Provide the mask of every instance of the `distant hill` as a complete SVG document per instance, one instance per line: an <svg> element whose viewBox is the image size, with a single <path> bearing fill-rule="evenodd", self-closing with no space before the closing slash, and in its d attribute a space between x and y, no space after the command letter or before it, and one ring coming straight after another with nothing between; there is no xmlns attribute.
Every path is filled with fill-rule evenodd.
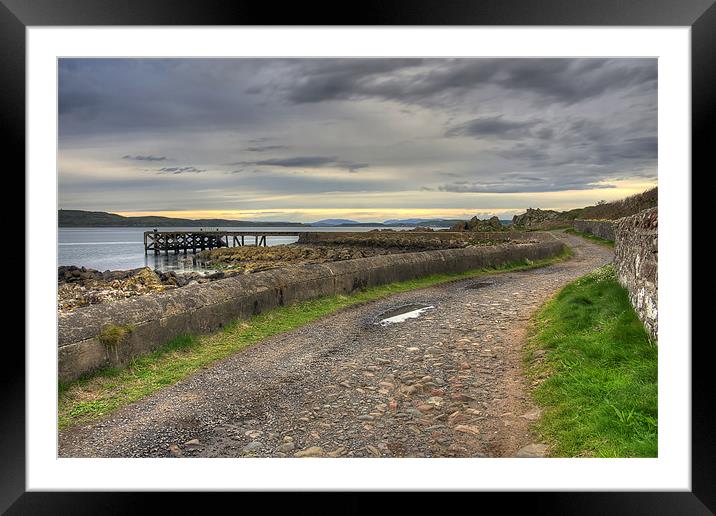
<svg viewBox="0 0 716 516"><path fill-rule="evenodd" d="M410 227L414 226L423 227L450 227L459 220L455 219L434 219L412 218L407 219L390 219L383 222L384 225L391 227Z"/></svg>
<svg viewBox="0 0 716 516"><path fill-rule="evenodd" d="M348 219L326 219L308 224L312 226L356 227L374 226L383 227L413 227L417 226L422 227L449 227L459 221L456 219L434 219L412 218L406 219L391 219L380 222L360 222Z"/></svg>
<svg viewBox="0 0 716 516"><path fill-rule="evenodd" d="M362 224L357 221L348 219L324 219L309 224L307 225L314 226L330 226L351 225L357 225Z"/></svg>
<svg viewBox="0 0 716 516"><path fill-rule="evenodd" d="M571 226L573 219L595 219L612 220L635 214L645 209L658 206L658 187L641 193L633 195L620 200L609 202L601 202L595 205L561 212L553 210L529 209L523 214L515 215L512 222L514 226L531 229L547 229Z"/></svg>
<svg viewBox="0 0 716 516"><path fill-rule="evenodd" d="M262 222L221 219L195 219L175 218L155 216L128 217L106 212L95 212L79 210L62 210L58 211L58 227L213 227L226 227L245 226L249 227L264 226L305 226L305 224L293 222Z"/></svg>
<svg viewBox="0 0 716 516"><path fill-rule="evenodd" d="M565 216L571 219L609 219L611 220L635 214L645 209L649 208L656 207L658 203L658 187L616 201L601 203L583 208L562 212Z"/></svg>

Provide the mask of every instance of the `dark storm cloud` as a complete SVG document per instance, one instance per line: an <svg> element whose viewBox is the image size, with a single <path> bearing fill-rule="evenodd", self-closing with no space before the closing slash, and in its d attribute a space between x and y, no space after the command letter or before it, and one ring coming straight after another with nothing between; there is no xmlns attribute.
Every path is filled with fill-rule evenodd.
<svg viewBox="0 0 716 516"><path fill-rule="evenodd" d="M169 159L163 155L158 157L150 155L146 156L142 155L134 155L136 156L128 155L123 155L122 159L142 161L163 161Z"/></svg>
<svg viewBox="0 0 716 516"><path fill-rule="evenodd" d="M274 166L290 168L315 168L332 167L345 169L352 172L362 168L366 168L370 166L368 163L359 163L338 159L337 157L315 156L302 156L300 157L277 158L253 161L246 161L231 163L231 165L240 166Z"/></svg>
<svg viewBox="0 0 716 516"><path fill-rule="evenodd" d="M308 103L351 98L355 96L384 96L391 87L388 85L376 90L376 84L390 77L390 74L407 68L419 67L424 61L420 59L319 59L317 60L304 60L292 63L298 64L294 69L297 80L289 85L284 85L289 100L296 103Z"/></svg>
<svg viewBox="0 0 716 516"><path fill-rule="evenodd" d="M438 59L377 61L373 60L342 60L338 67L334 60L309 61L294 68L298 80L286 86L288 100L298 103L374 97L406 103L431 103L452 95L460 95L481 86L493 86L532 94L545 100L559 103L570 104L598 96L608 91L637 86L654 88L658 76L652 59L544 59Z"/></svg>
<svg viewBox="0 0 716 516"><path fill-rule="evenodd" d="M507 147L494 150L494 154L509 161L519 162L534 169L550 167L553 173L561 173L559 167L578 165L598 167L605 176L612 172L655 166L658 154L656 127L649 124L631 122L613 126L613 120L601 121L586 119L578 119L554 124L550 131L549 141L541 140L537 131L529 137L521 138L519 142Z"/></svg>

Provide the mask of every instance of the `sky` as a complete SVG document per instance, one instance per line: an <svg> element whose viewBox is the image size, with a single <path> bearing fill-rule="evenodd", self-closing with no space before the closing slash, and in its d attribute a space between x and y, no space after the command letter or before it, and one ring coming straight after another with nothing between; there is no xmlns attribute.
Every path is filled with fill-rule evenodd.
<svg viewBox="0 0 716 516"><path fill-rule="evenodd" d="M58 175L59 207L134 215L308 222L332 217L374 222L397 218L511 217L529 207L564 210L622 198L657 185L657 59L499 58L495 59L339 58L311 59L63 59L59 60L59 136Z"/></svg>

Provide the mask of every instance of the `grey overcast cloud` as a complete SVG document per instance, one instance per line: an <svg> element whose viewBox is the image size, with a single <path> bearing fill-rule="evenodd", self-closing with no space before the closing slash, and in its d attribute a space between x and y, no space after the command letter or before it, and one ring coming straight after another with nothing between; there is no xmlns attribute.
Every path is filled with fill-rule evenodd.
<svg viewBox="0 0 716 516"><path fill-rule="evenodd" d="M332 217L369 221L414 217L459 218L496 215L506 219L528 207L567 209L624 197L657 184L657 59L540 59L351 59L72 59L59 60L59 208L189 217L217 217L250 220L312 221Z"/></svg>

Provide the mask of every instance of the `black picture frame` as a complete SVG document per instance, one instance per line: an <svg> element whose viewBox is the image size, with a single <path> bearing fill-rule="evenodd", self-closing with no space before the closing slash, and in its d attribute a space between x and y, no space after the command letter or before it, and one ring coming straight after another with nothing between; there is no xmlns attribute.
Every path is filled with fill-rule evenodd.
<svg viewBox="0 0 716 516"><path fill-rule="evenodd" d="M25 169L25 64L26 26L185 25L441 25L462 26L483 25L620 26L691 26L692 62L692 170L712 168L710 153L716 109L716 5L713 0L458 0L449 1L419 0L364 1L355 5L292 2L278 8L271 3L211 0L201 2L177 0L0 0L0 88L2 141L17 170ZM530 504L531 512L558 514L713 514L716 510L716 448L712 375L706 340L692 346L692 488L691 492L483 493L478 496L504 503ZM123 513L145 508L159 496L164 511L189 508L185 494L69 493L25 492L25 356L21 349L7 345L5 353L15 351L16 357L5 356L5 366L0 396L3 413L0 419L0 510L12 514L88 514ZM343 502L340 512L357 512L370 509L355 493L348 503ZM211 494L213 506L224 501ZM244 492L242 505L252 501ZM407 503L422 504L421 496ZM693 314L705 310L694 305Z"/></svg>

